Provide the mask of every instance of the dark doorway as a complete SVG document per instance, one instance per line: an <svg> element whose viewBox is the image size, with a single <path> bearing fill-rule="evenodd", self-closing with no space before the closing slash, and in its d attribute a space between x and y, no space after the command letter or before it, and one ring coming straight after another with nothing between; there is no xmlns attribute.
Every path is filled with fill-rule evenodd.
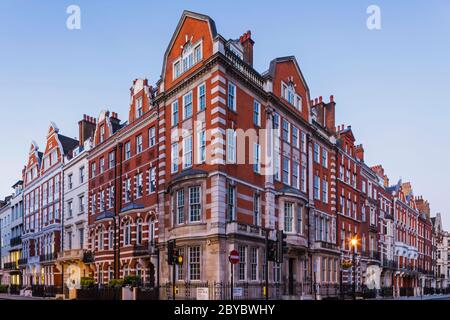
<svg viewBox="0 0 450 320"><path fill-rule="evenodd" d="M295 294L294 289L295 285L294 284L294 279L295 267L294 269L295 263L295 259L291 258L289 259L288 272L288 292L291 296Z"/></svg>

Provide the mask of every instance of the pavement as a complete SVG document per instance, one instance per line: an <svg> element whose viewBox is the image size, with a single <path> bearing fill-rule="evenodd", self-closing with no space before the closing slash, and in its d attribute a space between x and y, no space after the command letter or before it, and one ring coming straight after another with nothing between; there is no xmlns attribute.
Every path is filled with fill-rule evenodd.
<svg viewBox="0 0 450 320"><path fill-rule="evenodd" d="M17 295L0 294L0 300L31 300L29 301L38 300L36 301L43 300L55 300L52 298L32 297L28 297Z"/></svg>
<svg viewBox="0 0 450 320"><path fill-rule="evenodd" d="M389 298L385 298L371 299L374 300L386 300L405 301L417 301L436 300L450 300L450 295L442 295L436 294L434 295L428 295L412 297L405 297Z"/></svg>

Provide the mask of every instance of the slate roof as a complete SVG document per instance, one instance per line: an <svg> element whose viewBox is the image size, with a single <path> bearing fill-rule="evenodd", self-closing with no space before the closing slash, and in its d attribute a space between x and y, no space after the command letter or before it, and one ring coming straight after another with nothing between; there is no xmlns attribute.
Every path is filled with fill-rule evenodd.
<svg viewBox="0 0 450 320"><path fill-rule="evenodd" d="M79 141L60 134L58 134L58 138L61 143L63 148L63 152L65 155L69 153L75 149L79 144Z"/></svg>
<svg viewBox="0 0 450 320"><path fill-rule="evenodd" d="M113 212L109 211L105 211L103 212L99 215L96 217L96 221L99 221L105 219L114 218L115 214Z"/></svg>
<svg viewBox="0 0 450 320"><path fill-rule="evenodd" d="M144 207L144 205L133 202L132 202L126 206L122 208L121 213L122 213L133 210L143 209Z"/></svg>

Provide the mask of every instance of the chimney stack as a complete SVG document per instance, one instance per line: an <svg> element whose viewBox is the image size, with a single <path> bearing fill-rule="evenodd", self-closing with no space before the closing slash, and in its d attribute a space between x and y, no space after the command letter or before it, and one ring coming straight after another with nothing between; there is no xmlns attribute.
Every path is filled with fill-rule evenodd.
<svg viewBox="0 0 450 320"><path fill-rule="evenodd" d="M357 145L355 149L355 154L358 159L363 162L364 162L364 149L362 144L358 145Z"/></svg>
<svg viewBox="0 0 450 320"><path fill-rule="evenodd" d="M96 119L85 114L84 116L83 114L83 119L78 123L79 125L79 146L83 146L85 141L86 141L94 135L96 127Z"/></svg>
<svg viewBox="0 0 450 320"><path fill-rule="evenodd" d="M253 52L254 42L251 38L251 31L247 31L247 32L243 34L240 38L240 41L243 47L243 55L244 61L248 64L253 67Z"/></svg>

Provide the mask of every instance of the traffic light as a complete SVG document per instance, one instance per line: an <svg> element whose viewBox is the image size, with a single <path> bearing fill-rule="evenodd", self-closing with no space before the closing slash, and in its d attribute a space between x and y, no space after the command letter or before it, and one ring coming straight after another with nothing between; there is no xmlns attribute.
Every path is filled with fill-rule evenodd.
<svg viewBox="0 0 450 320"><path fill-rule="evenodd" d="M277 230L276 250L276 262L278 263L282 263L283 261L283 255L287 250L287 244L286 240L287 236L282 230Z"/></svg>
<svg viewBox="0 0 450 320"><path fill-rule="evenodd" d="M173 265L176 260L176 258L174 258L176 252L175 251L176 241L174 240L170 240L168 241L167 250L167 257L168 263L169 265Z"/></svg>
<svg viewBox="0 0 450 320"><path fill-rule="evenodd" d="M267 244L267 260L269 261L273 261L275 262L277 260L276 255L276 242L271 240L269 240Z"/></svg>

